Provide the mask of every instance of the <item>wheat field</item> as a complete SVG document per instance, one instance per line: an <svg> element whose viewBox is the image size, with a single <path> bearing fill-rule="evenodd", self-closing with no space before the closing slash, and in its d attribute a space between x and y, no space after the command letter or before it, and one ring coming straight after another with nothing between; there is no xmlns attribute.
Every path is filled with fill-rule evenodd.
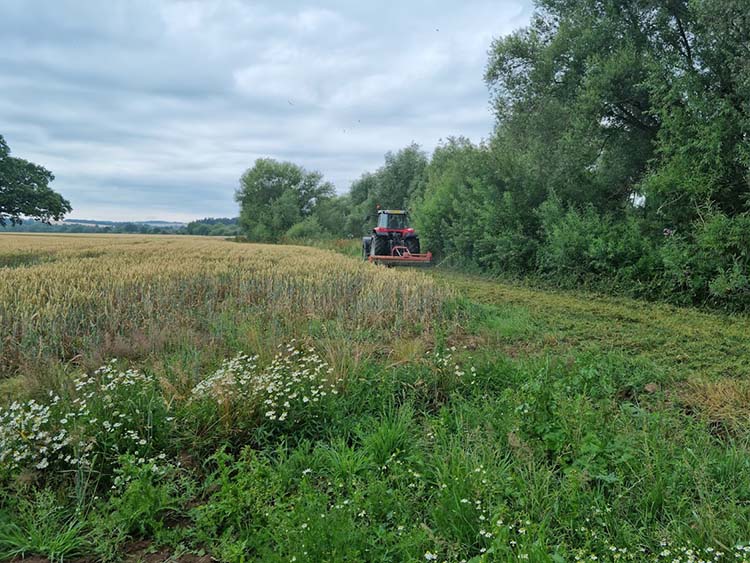
<svg viewBox="0 0 750 563"><path fill-rule="evenodd" d="M261 319L269 324L298 325L302 331L309 322L334 322L342 329L358 331L387 327L390 335L405 331L419 331L432 325L448 292L420 272L393 271L358 262L334 252L299 246L248 245L204 237L87 235L81 236L5 235L0 236L0 325L4 336L0 342L1 375L10 376L61 361L85 362L91 357L92 366L112 355L120 355L117 342L128 342L131 347L141 341L151 347L182 330L211 335L219 318L235 323L248 319Z"/></svg>

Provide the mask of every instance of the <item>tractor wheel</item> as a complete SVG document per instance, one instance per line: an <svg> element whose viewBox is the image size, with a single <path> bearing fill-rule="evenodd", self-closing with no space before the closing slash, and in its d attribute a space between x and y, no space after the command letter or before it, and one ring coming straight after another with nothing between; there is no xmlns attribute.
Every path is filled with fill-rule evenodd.
<svg viewBox="0 0 750 563"><path fill-rule="evenodd" d="M420 243L418 238L409 238L405 240L405 244L410 254L420 254Z"/></svg>
<svg viewBox="0 0 750 563"><path fill-rule="evenodd" d="M363 237L362 242L362 251L363 261L367 261L370 255L371 251L371 247L372 237Z"/></svg>
<svg viewBox="0 0 750 563"><path fill-rule="evenodd" d="M374 237L371 244L372 244L371 250L373 255L378 256L386 256L390 254L390 247L388 238L384 237Z"/></svg>

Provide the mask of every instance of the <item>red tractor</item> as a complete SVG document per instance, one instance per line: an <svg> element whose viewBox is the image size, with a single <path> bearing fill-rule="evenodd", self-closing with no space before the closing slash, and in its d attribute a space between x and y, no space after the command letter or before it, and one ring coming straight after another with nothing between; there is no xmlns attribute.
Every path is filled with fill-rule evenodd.
<svg viewBox="0 0 750 563"><path fill-rule="evenodd" d="M364 260L389 266L421 266L430 265L432 260L432 253L421 254L419 238L414 229L408 226L408 213L403 210L379 210L377 226L373 230L372 236L363 237L362 243L363 255Z"/></svg>

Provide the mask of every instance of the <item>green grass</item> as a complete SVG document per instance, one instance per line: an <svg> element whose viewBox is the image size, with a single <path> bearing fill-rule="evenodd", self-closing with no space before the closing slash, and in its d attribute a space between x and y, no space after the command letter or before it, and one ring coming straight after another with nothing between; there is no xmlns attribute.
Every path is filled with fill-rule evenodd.
<svg viewBox="0 0 750 563"><path fill-rule="evenodd" d="M191 386L219 366L203 358L198 340L135 364L146 373L147 384L114 391L109 399L90 398L90 409L99 417L113 411L125 413L134 431L151 428L144 450L123 438L95 443L101 463L74 473L3 473L0 500L0 553L7 557L37 554L67 561L79 556L108 561L125 559L144 538L163 553L208 555L222 561L431 561L577 561L729 561L750 561L740 546L750 541L750 469L747 383L750 369L749 319L580 293L543 291L437 270L428 274L457 291L433 329L420 337L374 349L367 346L379 333L332 334L311 321L305 347L314 347L333 369L337 391L315 402L291 399L289 419L280 422L264 416L265 406L249 395L222 403L224 387L199 400L189 398ZM247 337L258 332L232 323L234 315L210 320L214 332L225 337L222 349L260 354L259 371L268 364L267 339ZM70 389L58 408L69 408L77 393ZM288 395L303 387L289 382Z"/></svg>
<svg viewBox="0 0 750 563"><path fill-rule="evenodd" d="M750 319L741 315L731 316L624 298L615 298L592 294L534 289L516 285L495 282L479 277L439 271L435 275L449 285L460 290L472 303L489 305L488 316L508 332L506 343L519 343L540 350L574 351L589 350L620 352L651 361L677 378L693 376L708 377L750 377L750 338Z"/></svg>

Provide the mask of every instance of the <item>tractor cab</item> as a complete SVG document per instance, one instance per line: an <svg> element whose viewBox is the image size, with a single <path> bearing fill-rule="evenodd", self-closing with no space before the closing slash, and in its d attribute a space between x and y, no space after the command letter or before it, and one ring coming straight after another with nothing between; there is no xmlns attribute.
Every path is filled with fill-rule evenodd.
<svg viewBox="0 0 750 563"><path fill-rule="evenodd" d="M404 230L408 228L408 215L406 211L398 210L378 210L378 221L377 228L392 230Z"/></svg>

